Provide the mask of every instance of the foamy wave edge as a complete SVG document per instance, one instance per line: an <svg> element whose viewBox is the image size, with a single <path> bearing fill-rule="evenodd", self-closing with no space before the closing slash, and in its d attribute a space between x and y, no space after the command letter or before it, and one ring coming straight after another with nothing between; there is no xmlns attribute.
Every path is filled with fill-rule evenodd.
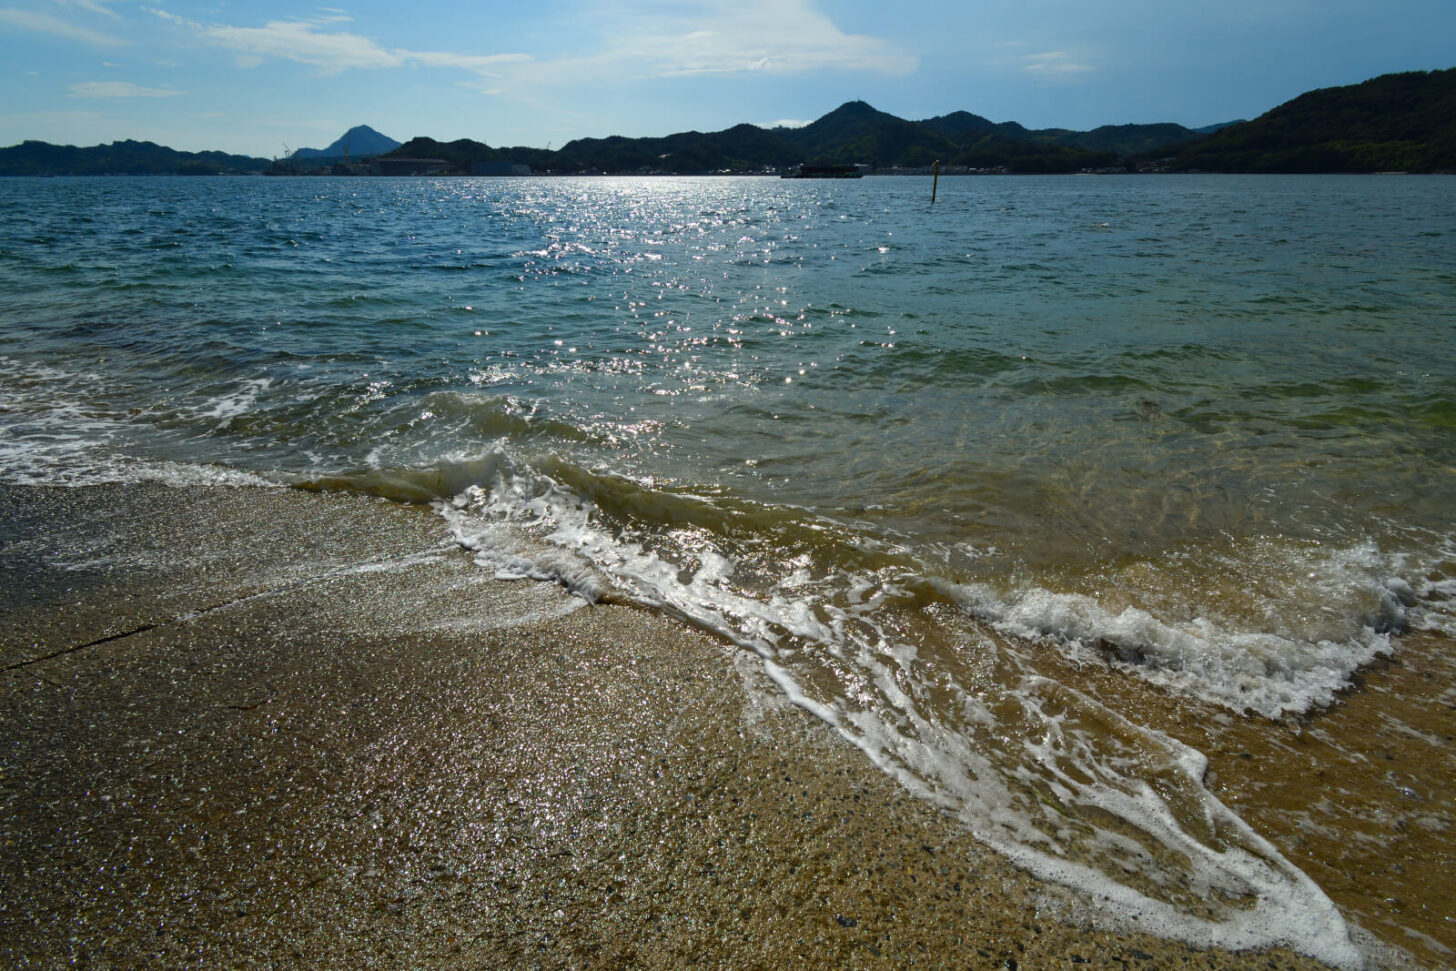
<svg viewBox="0 0 1456 971"><path fill-rule="evenodd" d="M1393 650L1388 632L1367 625L1349 640L1301 641L1274 633L1234 631L1200 616L1181 623L1169 623L1136 606L1113 612L1091 597L1032 588L1008 597L980 584L955 584L935 577L930 582L972 615L1013 636L1049 643L1076 661L1101 660L1166 689L1222 705L1238 712L1251 711L1271 719L1332 704L1340 692L1350 687L1355 671ZM1407 606L1400 600L1401 581L1391 581L1382 593L1380 627L1394 628L1405 622ZM1287 661L1296 657L1303 663L1295 669ZM1231 645L1235 652L1215 648L1219 644Z"/></svg>
<svg viewBox="0 0 1456 971"><path fill-rule="evenodd" d="M47 467L13 468L0 477L0 482L14 486L75 488L108 485L154 483L172 487L285 488L289 483L282 479L222 466L135 458L110 457L100 461L70 464L57 464Z"/></svg>
<svg viewBox="0 0 1456 971"><path fill-rule="evenodd" d="M812 695L784 662L779 646L786 635L841 651L833 624L802 597L783 589L761 600L731 590L727 581L734 569L733 559L720 553L703 557L692 575L597 523L594 504L548 475L517 462L498 450L438 466L428 472L428 488L414 479L405 492L435 492L435 506L449 524L457 542L503 579L535 579L558 583L593 603L610 591L623 600L654 608L719 636L759 656L766 674L787 698L832 727L911 792L958 815L978 838L1035 876L1079 890L1101 904L1103 918L1114 926L1148 930L1198 946L1238 949L1288 946L1339 967L1358 968L1365 963L1336 907L1314 883L1201 786L1204 756L1159 733L1133 728L1172 754L1180 770L1197 786L1207 820L1227 828L1240 843L1217 851L1182 831L1168 806L1145 783L1122 789L1093 786L1073 793L1075 801L1128 815L1193 862L1200 872L1194 883L1250 894L1259 901L1251 910L1226 912L1217 921L1205 920L1113 880L1097 870L1037 848L1037 835L1011 814L1005 794L982 792L981 775L962 765L938 765L965 748L965 739L951 739L936 749L936 733L916 723L930 743L900 735L891 724L861 712L848 712ZM1076 626L1060 631L1033 607L1034 596L1016 604L987 600L988 590L945 587L953 600L1010 630L1039 637L1064 636ZM368 491L394 491L401 483L386 487L375 475ZM1107 621L1093 610L1082 613L1093 625ZM530 543L516 540L523 528L529 531ZM985 770L973 752L968 765Z"/></svg>

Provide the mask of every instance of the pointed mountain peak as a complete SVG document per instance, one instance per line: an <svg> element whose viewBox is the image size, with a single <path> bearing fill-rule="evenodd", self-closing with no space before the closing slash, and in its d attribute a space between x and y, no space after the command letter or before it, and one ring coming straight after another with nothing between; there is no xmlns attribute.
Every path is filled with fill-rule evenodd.
<svg viewBox="0 0 1456 971"><path fill-rule="evenodd" d="M348 155L357 158L383 154L399 147L402 143L378 132L369 126L360 124L351 128L342 136L325 149L299 149L293 156L300 158L324 157L329 158L336 158Z"/></svg>
<svg viewBox="0 0 1456 971"><path fill-rule="evenodd" d="M860 130L867 126L874 125L885 122L900 122L899 118L876 109L862 100L848 101L799 131L824 133Z"/></svg>
<svg viewBox="0 0 1456 971"><path fill-rule="evenodd" d="M833 120L842 122L866 120L892 117L876 109L865 101L859 100L852 100L841 105L818 120L822 122Z"/></svg>

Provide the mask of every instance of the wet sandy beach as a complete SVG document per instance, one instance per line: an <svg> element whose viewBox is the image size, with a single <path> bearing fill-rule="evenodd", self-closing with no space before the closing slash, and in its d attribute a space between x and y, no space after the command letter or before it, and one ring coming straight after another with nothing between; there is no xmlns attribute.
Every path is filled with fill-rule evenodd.
<svg viewBox="0 0 1456 971"><path fill-rule="evenodd" d="M1 491L0 714L0 952L11 966L414 967L957 967L1315 968L1323 965L1291 952L1211 953L1130 930L1099 929L1075 894L1030 878L975 842L951 818L909 796L827 727L753 686L753 667L729 646L647 611L608 603L589 606L552 584L498 582L445 539L440 522L425 510L359 497L269 489L175 489L137 485ZM1404 730L1355 702L1291 728L1288 753L1250 752L1237 727L1164 703L1163 725L1209 754L1218 793L1317 880L1354 922L1380 933L1379 914L1401 907L1399 927L1423 926L1428 939L1398 941L1416 956L1381 955L1387 967L1442 966L1454 935L1448 911L1450 794L1430 789L1451 767L1440 726L1451 726L1450 665L1434 647L1367 674L1362 691L1400 695ZM1408 834L1398 852L1361 850L1361 786L1409 788L1410 818L1369 825ZM1316 745L1332 779L1313 784L1295 772L1298 747ZM1368 729L1390 744L1340 760L1344 740ZM1310 784L1335 787L1313 799Z"/></svg>

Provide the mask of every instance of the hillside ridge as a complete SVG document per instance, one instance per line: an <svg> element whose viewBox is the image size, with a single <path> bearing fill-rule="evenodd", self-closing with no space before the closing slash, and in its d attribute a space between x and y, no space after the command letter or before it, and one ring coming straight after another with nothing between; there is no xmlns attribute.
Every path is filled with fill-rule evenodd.
<svg viewBox="0 0 1456 971"><path fill-rule="evenodd" d="M715 132L688 131L641 138L614 136L573 139L558 149L496 147L467 137L446 143L421 135L402 144L365 125L355 126L325 149L302 149L276 161L213 152L183 153L150 142L122 141L85 149L31 141L0 150L0 175L181 174L607 174L772 174L802 165L855 164L880 173L920 172L939 162L947 173L1022 173L1215 171L1244 173L1405 172L1456 172L1456 68L1383 75L1360 83L1305 92L1254 119L1192 129L1173 123L1104 125L1089 131L1027 128L1016 122L996 122L965 110L916 121L899 118L860 100L847 101L806 126L765 128L745 123Z"/></svg>

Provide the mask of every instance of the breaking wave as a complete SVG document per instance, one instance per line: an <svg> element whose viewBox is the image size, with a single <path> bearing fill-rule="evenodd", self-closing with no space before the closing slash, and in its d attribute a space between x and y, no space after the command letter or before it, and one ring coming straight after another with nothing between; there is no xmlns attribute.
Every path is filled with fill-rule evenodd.
<svg viewBox="0 0 1456 971"><path fill-rule="evenodd" d="M1094 656L1160 686L1252 714L1275 717L1331 703L1359 666L1390 649L1389 633L1428 611L1410 584L1386 574L1392 562L1368 544L1338 551L1268 540L1191 565L1187 556L1167 564L1172 580L1134 606L1019 579L1013 583L935 564L904 537L790 507L769 507L726 494L696 495L589 469L551 454L528 462L497 448L415 469L374 470L310 481L308 487L348 487L407 501L433 501L457 540L499 578L555 581L590 602L610 598L662 611L752 652L780 692L833 728L910 791L959 817L976 836L1032 873L1088 892L1164 934L1200 945L1240 948L1286 944L1338 965L1359 964L1339 913L1317 887L1203 786L1204 756L1163 733L1135 724L1085 692L1038 673L1035 653L1049 644L1077 660ZM1255 588L1237 608L1201 614L1196 594L1170 609L1171 592L1200 570L1229 574L1238 555Z"/></svg>

